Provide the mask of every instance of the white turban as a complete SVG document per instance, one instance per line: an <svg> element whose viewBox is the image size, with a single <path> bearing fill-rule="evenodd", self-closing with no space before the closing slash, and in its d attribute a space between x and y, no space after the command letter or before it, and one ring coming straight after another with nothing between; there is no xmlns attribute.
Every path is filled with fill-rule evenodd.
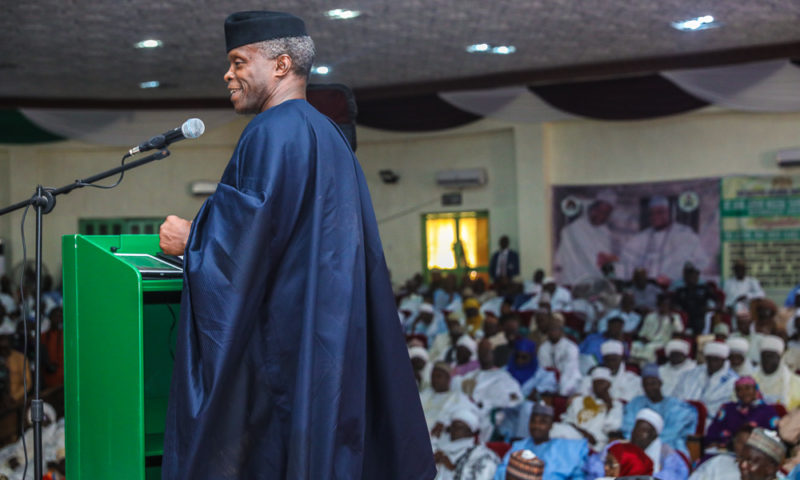
<svg viewBox="0 0 800 480"><path fill-rule="evenodd" d="M660 414L653 410L648 408L643 408L637 413L635 419L637 420L635 421L642 420L648 423L653 426L659 436L663 429L664 421Z"/></svg>
<svg viewBox="0 0 800 480"><path fill-rule="evenodd" d="M610 339L602 343L601 348L601 355L605 356L606 355L615 354L620 356L624 355L624 347L623 343L617 340Z"/></svg>
<svg viewBox="0 0 800 480"><path fill-rule="evenodd" d="M463 333L456 342L456 346L463 346L469 349L471 353L471 356L474 360L477 350L477 342L468 335Z"/></svg>
<svg viewBox="0 0 800 480"><path fill-rule="evenodd" d="M742 337L732 337L728 338L726 342L729 348L731 353L746 354L749 350L749 344L748 340Z"/></svg>
<svg viewBox="0 0 800 480"><path fill-rule="evenodd" d="M782 338L774 335L767 335L762 338L759 343L760 345L760 351L769 351L778 353L779 355L783 354L785 348L785 344Z"/></svg>
<svg viewBox="0 0 800 480"><path fill-rule="evenodd" d="M666 354L673 352L679 352L684 354L688 356L690 352L690 345L687 341L679 339L673 339L668 341L665 347Z"/></svg>
<svg viewBox="0 0 800 480"><path fill-rule="evenodd" d="M411 359L416 358L422 358L427 362L429 361L429 357L428 353L426 349L422 347L417 346L409 348L409 356Z"/></svg>
<svg viewBox="0 0 800 480"><path fill-rule="evenodd" d="M594 380L600 379L605 380L612 382L612 375L610 370L606 367L599 366L594 368L591 372L591 379Z"/></svg>
<svg viewBox="0 0 800 480"><path fill-rule="evenodd" d="M461 402L459 402L453 407L449 413L449 424L457 420L463 422L469 426L470 430L474 432L480 429L481 420L476 408L471 405Z"/></svg>
<svg viewBox="0 0 800 480"><path fill-rule="evenodd" d="M709 357L707 356L719 357L724 359L728 358L730 350L728 345L724 343L716 341L711 341L706 343L703 350L704 356Z"/></svg>
<svg viewBox="0 0 800 480"><path fill-rule="evenodd" d="M422 313L428 313L433 314L434 312L434 306L429 303L421 303L419 307L419 312Z"/></svg>

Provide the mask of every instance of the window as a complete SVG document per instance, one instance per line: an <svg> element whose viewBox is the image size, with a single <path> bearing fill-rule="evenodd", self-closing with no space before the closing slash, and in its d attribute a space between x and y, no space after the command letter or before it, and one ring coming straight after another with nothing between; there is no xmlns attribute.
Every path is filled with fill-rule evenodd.
<svg viewBox="0 0 800 480"><path fill-rule="evenodd" d="M157 234L160 226L164 220L163 216L154 218L107 218L79 219L78 233L86 235L109 235L132 234Z"/></svg>
<svg viewBox="0 0 800 480"><path fill-rule="evenodd" d="M431 270L437 270L454 273L460 278L467 272L473 280L481 275L488 283L489 247L489 224L487 211L474 211L470 212L452 212L423 214L422 219L423 229L423 271L429 279Z"/></svg>

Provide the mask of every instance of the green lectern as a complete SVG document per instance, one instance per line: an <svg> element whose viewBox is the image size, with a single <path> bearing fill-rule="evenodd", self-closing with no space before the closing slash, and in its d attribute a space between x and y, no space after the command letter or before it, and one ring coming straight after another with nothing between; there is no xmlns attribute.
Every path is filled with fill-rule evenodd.
<svg viewBox="0 0 800 480"><path fill-rule="evenodd" d="M154 254L159 251L157 235L129 235L95 236L69 235L62 239L64 298L66 459L67 477L72 480L131 479L161 479L160 470L166 410L174 356L174 340L179 314L182 278L145 279L127 254Z"/></svg>

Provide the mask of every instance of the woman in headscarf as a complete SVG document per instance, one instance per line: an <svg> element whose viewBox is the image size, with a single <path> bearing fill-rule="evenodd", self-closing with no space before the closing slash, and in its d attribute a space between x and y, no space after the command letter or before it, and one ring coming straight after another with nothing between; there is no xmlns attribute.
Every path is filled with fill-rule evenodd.
<svg viewBox="0 0 800 480"><path fill-rule="evenodd" d="M653 475L653 462L642 449L632 443L626 442L619 442L609 446L605 459L605 477L612 478L640 475Z"/></svg>
<svg viewBox="0 0 800 480"><path fill-rule="evenodd" d="M536 354L536 344L532 341L526 338L520 338L516 340L511 356L510 355L507 367L508 372L522 385L536 373L538 366L538 362Z"/></svg>
<svg viewBox="0 0 800 480"><path fill-rule="evenodd" d="M776 430L779 417L774 407L764 402L759 391L756 381L751 376L743 376L735 382L735 393L738 401L723 404L709 427L705 437L707 445L716 445L724 448L742 425L748 424L754 427L760 427Z"/></svg>

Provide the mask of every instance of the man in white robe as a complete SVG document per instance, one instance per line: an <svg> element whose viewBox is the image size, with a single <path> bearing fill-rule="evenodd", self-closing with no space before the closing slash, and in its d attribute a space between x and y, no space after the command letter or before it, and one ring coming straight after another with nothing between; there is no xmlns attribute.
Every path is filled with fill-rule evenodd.
<svg viewBox="0 0 800 480"><path fill-rule="evenodd" d="M612 234L607 224L616 202L616 196L609 188L598 193L596 198L589 206L586 212L570 223L562 227L559 237L559 241L554 260L554 273L561 283L572 285L583 279L604 276L600 270L601 260L612 258Z"/></svg>
<svg viewBox="0 0 800 480"><path fill-rule="evenodd" d="M749 344L749 349L747 353L747 358L751 364L756 365L760 364L760 342L765 335L761 333L755 332L752 317L748 306L742 303L738 303L735 307L734 316L734 326L735 331L731 334L731 338L739 337L747 340Z"/></svg>
<svg viewBox="0 0 800 480"><path fill-rule="evenodd" d="M729 278L724 282L725 306L732 309L739 303L748 304L750 300L757 298L763 298L765 293L758 280L754 277L746 275L746 265L743 260L737 259L733 264L734 277Z"/></svg>
<svg viewBox="0 0 800 480"><path fill-rule="evenodd" d="M753 365L747 357L750 346L748 341L743 337L731 337L726 340L726 344L728 345L730 350L729 359L731 369L735 371L740 377L747 376L752 376L755 374L756 370Z"/></svg>
<svg viewBox="0 0 800 480"><path fill-rule="evenodd" d="M603 449L607 443L609 434L620 431L622 423L624 406L619 400L611 398L610 389L612 379L610 370L605 367L596 367L591 371L592 387L592 393L589 395L573 397L566 411L559 422L554 423L550 434L552 438L570 438L577 439L586 438L593 450L598 451Z"/></svg>
<svg viewBox="0 0 800 480"><path fill-rule="evenodd" d="M598 322L597 329L598 332L605 332L607 328L609 319L617 317L622 318L624 323L623 330L625 333L632 334L636 332L642 319L640 314L634 310L635 306L635 302L632 294L628 293L623 293L620 302L620 306L611 310Z"/></svg>
<svg viewBox="0 0 800 480"><path fill-rule="evenodd" d="M500 461L499 457L481 443L475 443L475 433L479 430L480 418L478 411L474 406L462 403L448 409L446 421L447 425L444 433L432 442L437 468L437 475L434 480L491 480Z"/></svg>
<svg viewBox="0 0 800 480"><path fill-rule="evenodd" d="M663 480L687 480L690 471L688 462L672 447L661 441L660 435L664 426L664 421L660 414L649 408L644 408L638 412L630 440L635 445L642 449L653 462L654 477Z"/></svg>
<svg viewBox="0 0 800 480"><path fill-rule="evenodd" d="M543 281L542 293L535 297L538 301L536 310L544 308L549 305L549 312L568 312L572 311L572 296L569 290L561 286L556 284L555 280L551 277L547 277Z"/></svg>
<svg viewBox="0 0 800 480"><path fill-rule="evenodd" d="M782 403L788 410L792 410L800 405L800 376L790 371L781 359L785 346L783 339L773 335L768 335L763 337L760 343L761 351L761 364L753 376L757 383L766 403Z"/></svg>
<svg viewBox="0 0 800 480"><path fill-rule="evenodd" d="M734 400L734 384L739 377L729 366L727 359L729 355L729 347L724 343L712 341L704 345L703 351L705 359L705 365L700 365L683 373L680 378L678 384L673 393L674 396L683 400L701 401L707 409L706 429L717 413L722 404Z"/></svg>
<svg viewBox="0 0 800 480"><path fill-rule="evenodd" d="M691 480L717 480L721 479L730 480L740 480L740 473L737 459L742 457L745 445L753 429L750 425L743 425L736 433L731 442L731 451L722 452L701 463L688 479Z"/></svg>
<svg viewBox="0 0 800 480"><path fill-rule="evenodd" d="M697 363L688 357L690 350L690 345L687 341L680 339L672 339L665 345L665 352L669 362L659 367L659 376L662 382L662 393L666 396L672 396L681 374L696 367Z"/></svg>
<svg viewBox="0 0 800 480"><path fill-rule="evenodd" d="M460 402L465 402L469 403L469 399L459 390L450 388L451 373L451 369L450 365L444 362L439 362L434 365L431 375L431 386L420 393L420 398L429 432L435 437L439 436L446 423L446 413L450 407Z"/></svg>
<svg viewBox="0 0 800 480"><path fill-rule="evenodd" d="M682 278L682 266L687 262L694 264L698 270L703 271L711 260L711 256L704 250L699 237L690 227L673 221L669 200L665 197L659 195L651 197L648 205L649 221L649 227L632 236L627 242L622 250L622 262L626 268L627 275L631 276L636 267L645 267L652 277L666 276L672 279Z"/></svg>
<svg viewBox="0 0 800 480"><path fill-rule="evenodd" d="M538 346L537 356L540 370L550 367L557 369L559 373L559 395L570 396L577 391L582 377L580 370L578 346L572 341L564 336L562 316L555 314L552 318L550 327L547 332L547 341Z"/></svg>
<svg viewBox="0 0 800 480"><path fill-rule="evenodd" d="M627 402L639 395L643 394L640 377L636 373L626 370L623 360L624 350L624 346L622 342L611 339L604 342L601 346L602 361L601 365L609 369L611 373L611 384L610 393L612 398ZM592 393L592 384L591 377L584 377L579 388L579 393L586 395Z"/></svg>

